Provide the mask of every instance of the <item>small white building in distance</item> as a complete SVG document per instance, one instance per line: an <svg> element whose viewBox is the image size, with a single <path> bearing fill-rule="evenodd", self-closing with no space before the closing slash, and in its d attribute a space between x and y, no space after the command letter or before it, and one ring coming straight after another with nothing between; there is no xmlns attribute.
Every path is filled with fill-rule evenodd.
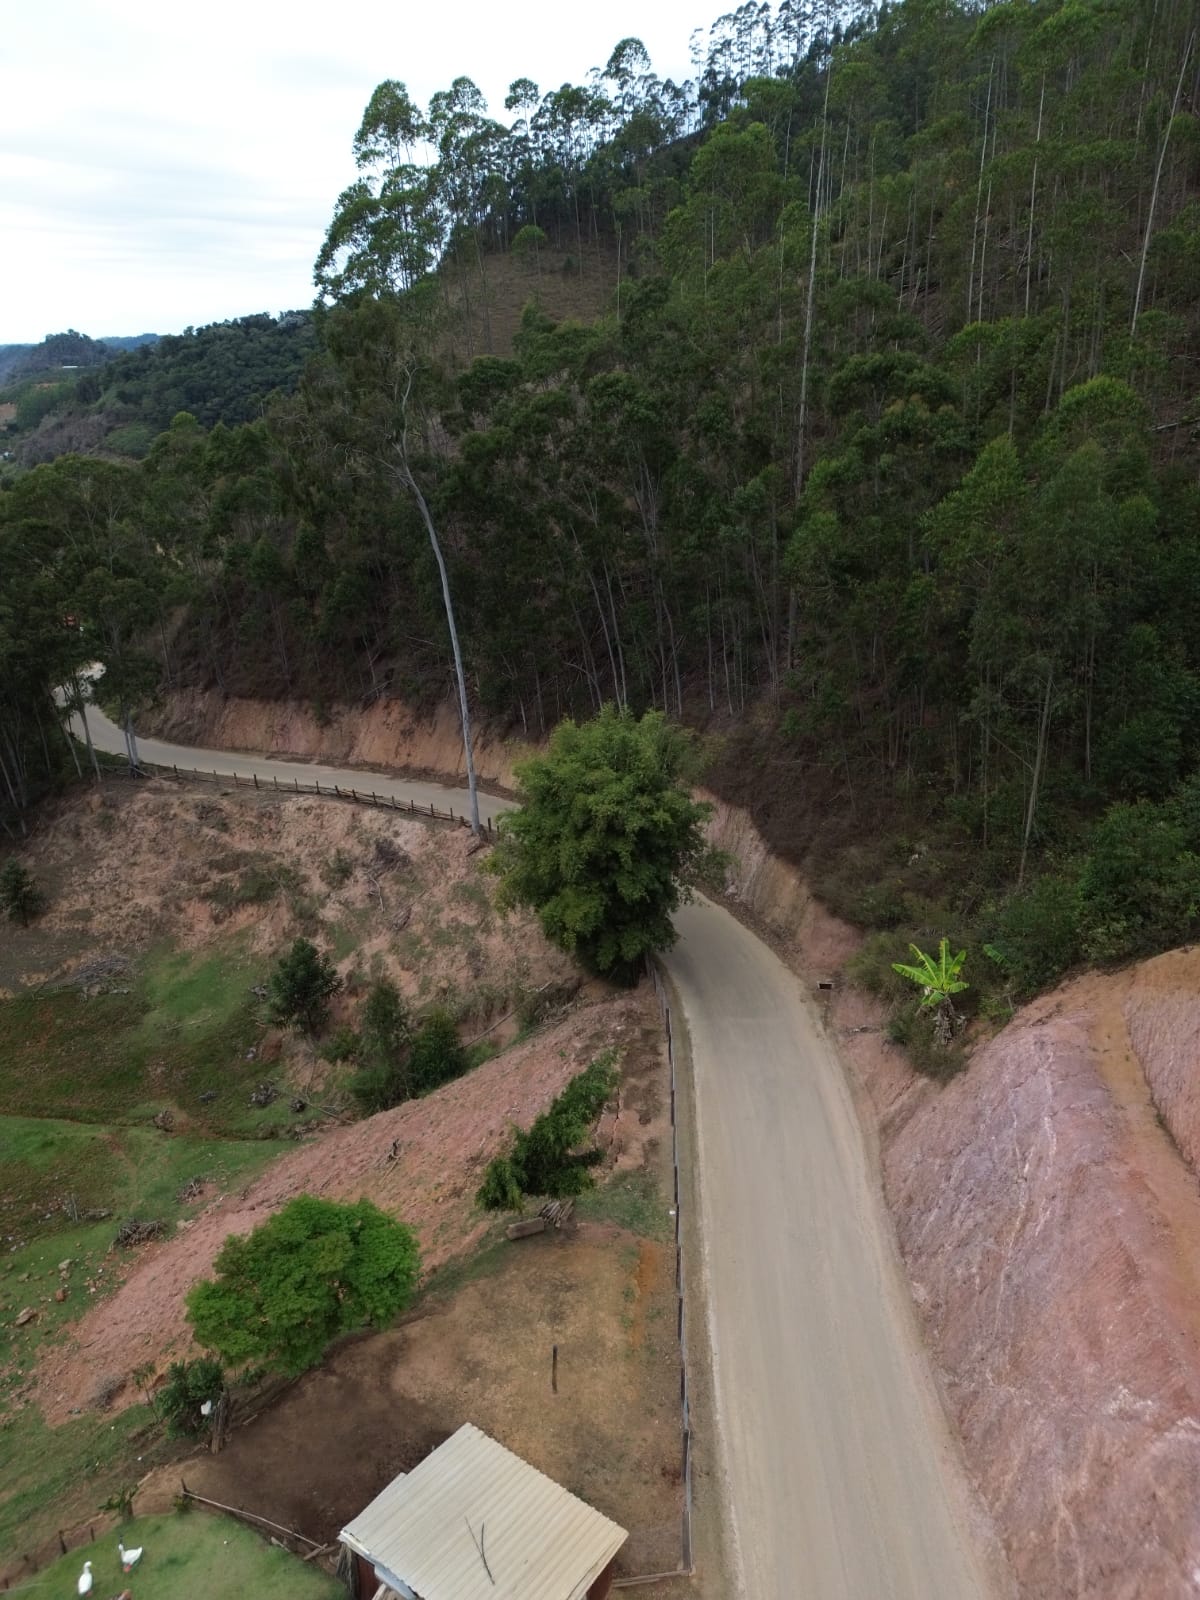
<svg viewBox="0 0 1200 1600"><path fill-rule="evenodd" d="M409 1473L398 1476L339 1535L351 1561L351 1592L356 1600L585 1600L603 1600L610 1590L616 1556L628 1533L471 1424L464 1425Z"/></svg>

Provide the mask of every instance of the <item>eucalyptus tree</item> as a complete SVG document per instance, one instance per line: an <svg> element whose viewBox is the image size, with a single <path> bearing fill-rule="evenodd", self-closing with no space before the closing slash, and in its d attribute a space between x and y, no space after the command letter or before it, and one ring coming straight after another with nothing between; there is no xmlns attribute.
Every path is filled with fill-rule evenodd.
<svg viewBox="0 0 1200 1600"><path fill-rule="evenodd" d="M366 474L378 476L414 506L434 556L454 665L470 803L471 827L478 833L480 824L466 675L445 553L421 473L433 470L437 449L435 382L427 351L440 320L438 286L428 279L402 295L365 296L331 311L326 322L326 343L334 364L313 392L325 412L326 425L342 439L346 453Z"/></svg>
<svg viewBox="0 0 1200 1600"><path fill-rule="evenodd" d="M340 195L314 269L316 288L329 301L365 290L372 292L403 291L418 282L434 265L444 240L445 224L430 163L417 159L432 131L402 82L387 79L375 89L353 142L354 162L363 175Z"/></svg>

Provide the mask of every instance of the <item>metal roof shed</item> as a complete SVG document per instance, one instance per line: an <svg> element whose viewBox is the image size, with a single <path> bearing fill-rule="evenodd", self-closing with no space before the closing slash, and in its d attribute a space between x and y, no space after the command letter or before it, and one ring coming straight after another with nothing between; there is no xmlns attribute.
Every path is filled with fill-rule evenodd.
<svg viewBox="0 0 1200 1600"><path fill-rule="evenodd" d="M467 1423L407 1474L396 1478L341 1532L341 1542L361 1560L354 1562L358 1575L368 1565L377 1581L405 1600L600 1600L610 1587L614 1558L628 1536L625 1531L474 1426ZM360 1600L373 1600L374 1589L364 1595L359 1582Z"/></svg>

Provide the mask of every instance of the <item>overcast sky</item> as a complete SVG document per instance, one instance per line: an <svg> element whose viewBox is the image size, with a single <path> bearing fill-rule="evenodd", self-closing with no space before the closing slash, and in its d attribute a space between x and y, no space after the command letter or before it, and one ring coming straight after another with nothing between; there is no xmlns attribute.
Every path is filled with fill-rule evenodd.
<svg viewBox="0 0 1200 1600"><path fill-rule="evenodd" d="M702 0L512 0L353 0L341 6L330 0L201 0L199 6L147 0L43 0L6 6L0 38L0 343L35 341L71 326L94 337L180 329L258 311L277 312L312 303L311 269L338 194L355 177L350 145L371 91L384 78L400 78L420 105L460 74L474 78L500 119L508 84L517 76L531 76L543 90L583 79L625 35L643 39L661 76L689 76L688 37L728 7Z"/></svg>

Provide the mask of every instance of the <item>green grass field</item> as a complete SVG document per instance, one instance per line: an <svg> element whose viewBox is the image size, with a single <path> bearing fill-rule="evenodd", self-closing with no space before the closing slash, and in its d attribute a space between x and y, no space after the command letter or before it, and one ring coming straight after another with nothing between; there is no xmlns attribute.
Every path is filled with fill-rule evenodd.
<svg viewBox="0 0 1200 1600"><path fill-rule="evenodd" d="M73 1596L85 1560L91 1559L95 1600L109 1600L128 1586L138 1600L290 1600L335 1600L346 1593L338 1582L287 1552L271 1544L244 1524L232 1518L196 1509L167 1516L138 1518L73 1552L34 1575L30 1595ZM143 1548L142 1558L129 1576L123 1573L117 1550L118 1537L129 1548Z"/></svg>
<svg viewBox="0 0 1200 1600"><path fill-rule="evenodd" d="M286 1097L263 1109L248 1106L249 1093L272 1069L245 1055L263 1036L263 1007L249 989L265 977L264 962L251 959L240 941L200 956L158 951L129 980L130 993L83 998L73 990L28 993L0 1003L0 1555L36 1547L60 1526L95 1513L103 1501L167 1449L148 1409L141 1404L112 1415L98 1404L60 1429L48 1429L26 1396L40 1351L101 1297L117 1275L121 1252L112 1250L117 1227L127 1218L161 1219L168 1231L195 1209L179 1193L195 1177L224 1190L240 1187L289 1146L263 1136L307 1120L289 1112ZM163 1133L150 1119L165 1106L173 1109L180 1132ZM18 1329L15 1318L28 1306L38 1315Z"/></svg>

